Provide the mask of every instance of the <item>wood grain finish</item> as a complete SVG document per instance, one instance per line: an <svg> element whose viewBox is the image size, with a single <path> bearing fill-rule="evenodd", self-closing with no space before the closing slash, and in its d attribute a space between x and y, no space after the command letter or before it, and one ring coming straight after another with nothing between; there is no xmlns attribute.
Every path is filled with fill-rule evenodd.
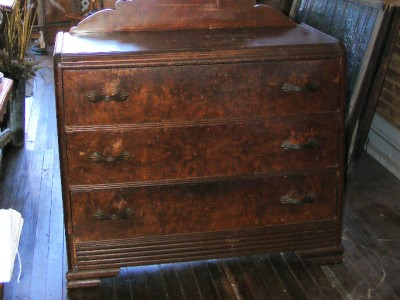
<svg viewBox="0 0 400 300"><path fill-rule="evenodd" d="M99 278L116 275L120 267L167 262L185 261L279 251L313 250L314 256L322 255L336 263L341 247L341 218L343 187L344 156L343 152L344 58L341 46L336 41L306 26L285 26L249 28L245 20L233 29L227 28L204 30L205 20L198 29L80 34L76 31L58 36L55 52L55 68L58 126L69 263L68 287L89 286L100 283ZM171 10L172 1L165 5L166 12L189 8L181 4ZM249 1L241 1L233 10L247 6ZM216 11L224 10L224 1L220 1ZM127 3L117 2L117 12Z"/></svg>
<svg viewBox="0 0 400 300"><path fill-rule="evenodd" d="M338 73L340 66L338 60L318 61L253 63L242 63L235 65L211 65L140 68L124 68L66 71L64 75L64 87L74 93L65 94L66 124L71 125L125 124L170 121L180 121L227 118L264 117L276 115L286 115L333 111L339 109L339 86ZM292 89L285 88L288 84L293 85ZM124 99L121 95L125 93L129 96ZM327 70L321 75L320 69Z"/></svg>
<svg viewBox="0 0 400 300"><path fill-rule="evenodd" d="M24 274L18 283L16 271L12 282L4 284L4 299L137 299L186 299L197 298L210 299L217 294L220 299L244 299L247 294L260 300L260 291L270 292L261 295L275 299L297 299L303 295L309 299L339 299L348 297L356 299L366 297L370 292L371 298L399 299L400 289L398 278L400 267L398 263L400 237L398 233L400 221L398 196L400 192L400 181L367 154L363 156L356 170L348 176L346 191L347 199L344 217L343 245L345 249L343 263L323 266L304 264L295 254L288 252L273 254L267 250L260 255L182 263L141 266L121 269L119 276L101 279L102 286L67 290L65 275L67 268L59 171L57 143L53 77L51 63L52 56L43 57L43 62L46 67L39 70L39 78L46 78L46 85L39 85L33 96L27 98L27 129L29 141L22 149L7 148L4 154L4 163L0 177L0 207L5 208L12 207L25 215L25 224L19 248ZM326 229L326 224L318 223L318 227Z"/></svg>
<svg viewBox="0 0 400 300"><path fill-rule="evenodd" d="M118 239L76 243L77 255L77 270L68 274L69 279L110 277L101 275L107 270L112 271L127 265L142 265L200 260L215 258L233 257L267 252L296 251L306 249L328 249L334 252L336 248L330 246L336 243L335 235L336 229L336 221L323 221L298 224L291 224L258 228L213 232L205 232L174 235L155 236L133 239ZM323 232L320 228L324 228Z"/></svg>
<svg viewBox="0 0 400 300"><path fill-rule="evenodd" d="M288 18L284 14L279 11L267 6L257 5L254 0L243 0L239 1L231 0L215 0L199 1L195 0L183 1L178 1L174 0L170 1L146 0L134 0L132 1L118 1L115 5L115 10L110 9L101 11L82 21L75 27L71 29L71 32L78 33L120 31L147 30L168 30L187 29L249 27L293 27L297 24Z"/></svg>
<svg viewBox="0 0 400 300"><path fill-rule="evenodd" d="M119 126L107 128L95 127L88 131L67 131L66 136L70 185L76 185L146 181L192 179L196 178L234 176L261 174L303 170L315 167L322 168L336 166L338 153L338 129L335 114L324 114L318 117L262 120L215 121L203 123L144 124L126 129ZM288 150L284 148L284 143L289 142L304 148ZM96 153L102 154L104 159L95 160L92 156ZM125 153L129 155L125 159L117 159Z"/></svg>
<svg viewBox="0 0 400 300"><path fill-rule="evenodd" d="M131 238L146 236L155 236L197 232L208 232L293 223L300 223L310 221L334 219L336 214L336 199L337 189L336 174L331 172L302 176L280 176L249 180L235 180L206 183L169 185L163 186L158 185L154 186L108 190L98 190L72 193L72 200L74 237L77 242L86 241ZM114 219L103 219L95 216L100 210ZM122 215L118 219L118 214L122 214L128 209L132 209L132 215L126 218ZM299 200L297 202L287 202L288 198Z"/></svg>

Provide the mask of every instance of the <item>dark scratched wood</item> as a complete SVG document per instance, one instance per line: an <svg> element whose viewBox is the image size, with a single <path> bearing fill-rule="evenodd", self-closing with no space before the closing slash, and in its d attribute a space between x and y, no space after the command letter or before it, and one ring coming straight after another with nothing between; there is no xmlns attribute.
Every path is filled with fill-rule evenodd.
<svg viewBox="0 0 400 300"><path fill-rule="evenodd" d="M183 1L171 0L161 2L157 0L135 0L133 1L118 1L115 6L115 10L108 9L99 12L80 22L77 26L70 30L75 33L98 32L123 31L179 29L239 27L276 26L284 26L288 27L295 26L295 22L286 18L284 14L279 11L267 6L257 5L255 0L243 0L239 1L227 0L208 0L199 1L195 0Z"/></svg>
<svg viewBox="0 0 400 300"><path fill-rule="evenodd" d="M268 290L273 299L291 299L286 288L284 284L278 276L276 272L272 266L267 256L257 256L253 258L247 258L255 265L257 270Z"/></svg>
<svg viewBox="0 0 400 300"><path fill-rule="evenodd" d="M304 278L312 279L326 299L347 299L365 297L370 293L371 298L379 296L388 299L398 299L399 291L397 276L400 270L396 262L399 257L399 238L394 229L400 224L399 205L395 200L400 193L399 180L395 178L368 156L363 156L354 173L349 179L344 233L345 258L343 263L330 266L298 265L298 259L290 254L274 256L249 256L234 263L240 267L233 267L233 263L224 268L224 261L214 260L196 263L197 270L193 273L193 264L172 264L162 265L157 269L159 282L153 286L162 286L163 297L167 299L201 299L196 276L209 276L212 280L219 299L240 299L234 291L244 294L251 287L253 294L263 290L268 290L269 294L262 299L284 299L300 299L301 295L315 295L316 288L313 283L305 283ZM57 197L60 187L58 181L59 167L57 163L46 172L41 162L40 167L31 167L30 172L33 180L45 172L43 182L54 180L51 188L55 203L47 207L47 214L51 215L50 221L47 225L53 237L47 242L43 240L39 243L53 243L48 254L49 262L33 277L33 264L29 264L28 251L36 246L35 235L23 237L20 250L25 263L23 275L19 284L13 279L12 283L5 283L4 299L24 299L26 289L21 287L28 281L34 292L30 295L35 299L67 299L66 286L62 279L63 266L65 259L62 224L58 219L62 216L61 199ZM18 190L29 180L24 169L40 156L46 161L45 154L35 142L35 135L29 135L29 144L20 150L12 148L6 150L6 166L1 173L1 206L10 204L23 211L28 207L26 201L18 195L26 195L33 188L30 184L23 193ZM148 299L146 283L152 268L145 272L143 266L122 270L120 275L114 279L104 279L102 287L72 290L68 294L69 299ZM45 97L38 101L32 101L27 110L39 112L50 105L49 118L54 118L55 111ZM52 281L51 292L35 287L46 281ZM55 133L50 130L46 136L46 145L52 145ZM366 268L373 273L366 278L360 271ZM25 220L27 226L39 226L31 222L31 218ZM263 282L258 279L251 264L255 266ZM47 193L41 200L52 202ZM35 156L27 154L32 153L29 147L39 154ZM10 192L11 197L4 197L5 192ZM303 292L296 294L300 286ZM248 278L253 278L252 283L247 282ZM49 129L52 121L48 121ZM39 123L46 124L39 119ZM44 87L51 90L50 86Z"/></svg>
<svg viewBox="0 0 400 300"><path fill-rule="evenodd" d="M253 298L258 299L263 299L261 298L269 299L273 299L273 295L264 281L252 259L243 258L238 261L239 270L236 268L236 272L243 274L243 278L245 282L248 287L252 292Z"/></svg>
<svg viewBox="0 0 400 300"><path fill-rule="evenodd" d="M161 273L164 291L167 300L168 299L184 299L182 293L181 287L179 283L179 280L175 271L167 264L162 264L164 265L159 265L159 266Z"/></svg>
<svg viewBox="0 0 400 300"><path fill-rule="evenodd" d="M210 260L207 262L207 266L211 276L215 288L219 297L219 299L225 299L223 298L231 299L235 299L235 292L229 280L223 267L222 262L221 260Z"/></svg>
<svg viewBox="0 0 400 300"><path fill-rule="evenodd" d="M302 260L300 260L298 256L292 253L284 253L283 257L286 263L289 267L297 279L306 295L307 299L324 299L325 297L322 291L317 284L315 280L307 270Z"/></svg>
<svg viewBox="0 0 400 300"><path fill-rule="evenodd" d="M307 299L305 292L300 285L296 278L285 261L282 255L278 254L273 254L268 257L268 259L278 277L282 282L286 289L289 295L293 299Z"/></svg>
<svg viewBox="0 0 400 300"><path fill-rule="evenodd" d="M67 291L65 277L67 268L61 196L60 171L57 157L53 74L51 57L44 57L44 67L37 78L35 92L32 98L27 98L27 125L25 145L21 148L6 147L4 155L4 164L0 174L0 208L13 207L22 213L25 221L19 249L23 265L21 280L17 282L18 268L14 270L12 282L4 284L4 299L108 299L150 299L148 289L154 288L161 294L151 295L157 299L206 299L203 295L210 295L220 299L246 299L241 295L247 295L251 299L300 299L308 297L312 299L347 299L399 299L400 291L398 276L400 272L400 238L398 234L400 223L400 205L398 201L400 194L400 180L396 178L370 157L364 154L352 174L348 175L343 244L346 249L343 263L327 266L309 265L302 262L293 253L249 256L237 259L225 259L202 261L193 263L165 264L156 266L124 268L117 277L102 279L102 286ZM204 290L205 286L213 291Z"/></svg>
<svg viewBox="0 0 400 300"><path fill-rule="evenodd" d="M218 294L215 288L211 277L209 272L208 271L207 265L201 262L191 262L190 265L191 268L194 276L195 277L197 286L200 292L201 298L204 299L218 299Z"/></svg>
<svg viewBox="0 0 400 300"><path fill-rule="evenodd" d="M229 281L230 282L235 293L236 298L241 299L254 299L252 292L246 281L246 274L240 272L240 267L238 261L235 259L225 259L222 263L224 269Z"/></svg>
<svg viewBox="0 0 400 300"><path fill-rule="evenodd" d="M215 29L193 29L178 23L180 30L173 30L164 24L161 31L137 31L82 34L75 30L58 35L54 59L55 65L58 127L69 262L69 287L92 284L109 270L132 266L230 257L271 252L318 249L312 256L320 256L328 248L339 248L344 154L344 53L337 41L305 25L287 26L280 23L247 25L245 15L237 14L238 25ZM224 17L240 8L247 14L250 1L230 1L209 2L202 25L214 18L212 6ZM203 7L203 2L174 1L163 3L167 19L171 9L179 16L180 9ZM144 17L152 18L149 9L158 8L159 2L117 2L117 15L125 5L143 9ZM210 285L210 277L197 276L200 296L204 298L216 298L216 291L206 295L200 285ZM247 284L237 291L249 296ZM247 282L259 279L255 274L248 274ZM85 23L93 25L97 17L93 16Z"/></svg>

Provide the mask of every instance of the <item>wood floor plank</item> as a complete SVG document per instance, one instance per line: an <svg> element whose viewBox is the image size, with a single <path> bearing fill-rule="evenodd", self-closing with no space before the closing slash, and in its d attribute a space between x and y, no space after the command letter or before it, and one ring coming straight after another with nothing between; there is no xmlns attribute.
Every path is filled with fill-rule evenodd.
<svg viewBox="0 0 400 300"><path fill-rule="evenodd" d="M240 267L238 263L236 258L229 259L224 259L222 264L226 273L235 293L237 299L244 300L251 299L255 299L253 294L249 287L246 283L244 278L244 274L240 273Z"/></svg>
<svg viewBox="0 0 400 300"><path fill-rule="evenodd" d="M117 293L117 286L119 281L120 283L120 278L107 278L102 280L101 279L102 283L101 286L97 287L97 298L106 300L104 299L114 300L119 299ZM127 291L125 289L123 292ZM129 298L126 299L129 300Z"/></svg>
<svg viewBox="0 0 400 300"><path fill-rule="evenodd" d="M210 274L206 263L201 261L199 262L191 262L190 264L193 273L202 299L216 300L220 298L219 297Z"/></svg>
<svg viewBox="0 0 400 300"><path fill-rule="evenodd" d="M235 293L223 269L223 267L220 260L208 260L207 262L207 266L215 288L218 295L219 299L235 299Z"/></svg>
<svg viewBox="0 0 400 300"><path fill-rule="evenodd" d="M20 212L23 218L25 218L24 210L27 197L27 192L25 188L26 176L21 176L21 173L24 168L27 169L27 160L23 159L25 163L21 163L21 167L17 167L13 169L14 173L8 175L11 182L14 181L14 185L3 186L1 198L3 202L1 206L3 208L12 208ZM24 273L23 273L14 266L13 280L5 285L5 299L12 299L17 286L19 286L20 282L18 282L18 272L21 272L21 279L25 284L29 279L29 265L23 264L24 269ZM21 264L25 261L24 249L23 245L29 241L25 240L30 238L30 235L26 233L28 228L24 229L27 225L27 221L24 220L23 230L22 230L19 244ZM26 152L19 149L9 154L10 160L13 161L23 157L26 158ZM9 163L7 167L13 166L15 164ZM27 273L27 277L25 277L25 273ZM25 239L23 237L25 233Z"/></svg>
<svg viewBox="0 0 400 300"><path fill-rule="evenodd" d="M398 296L386 285L381 285L387 278L387 273L384 269L383 265L381 264L374 263L370 256L371 253L363 253L363 251L360 251L360 247L356 246L358 248L357 251L348 254L351 260L357 261L357 268L369 284L370 288L365 292L366 296L365 297L369 299L371 298L384 299L398 299Z"/></svg>
<svg viewBox="0 0 400 300"><path fill-rule="evenodd" d="M184 299L187 300L201 299L201 295L196 282L193 272L189 263L182 263L171 266L176 273L181 287L182 294Z"/></svg>
<svg viewBox="0 0 400 300"><path fill-rule="evenodd" d="M133 295L129 284L128 279L132 277L130 273L126 271L126 268L122 268L124 269L121 269L120 276L114 278L110 278L108 281L113 285L108 289L112 290L112 298L111 295L107 296L107 288L103 286L102 287L103 293L103 297L104 299L125 300L133 300Z"/></svg>
<svg viewBox="0 0 400 300"><path fill-rule="evenodd" d="M29 162L31 161L33 154L32 152L27 152L22 148L7 148L5 155L7 155L6 163L3 161L2 169L8 171L3 174L5 176L2 186L0 198L2 200L1 207L6 209L11 208L21 212L25 209L25 203L21 200L26 198L27 191L24 187L27 179L26 176L26 170L28 170Z"/></svg>
<svg viewBox="0 0 400 300"><path fill-rule="evenodd" d="M15 194L15 187L17 184L16 180L23 180L23 178L17 178L14 174L21 174L21 170L26 169L26 158L25 160L26 152L21 148L12 148L7 146L3 152L5 159L2 160L0 180L0 197L1 201L0 202L1 208L11 208L16 209L15 205L23 206L19 202L14 200ZM21 208L18 209L21 210Z"/></svg>
<svg viewBox="0 0 400 300"><path fill-rule="evenodd" d="M72 289L68 291L68 300L102 300L101 290L97 287L87 287L89 288L81 289Z"/></svg>
<svg viewBox="0 0 400 300"><path fill-rule="evenodd" d="M130 291L131 296L133 300L139 300L143 299L144 300L149 299L147 294L145 278L141 267L137 267L133 268L129 268L129 277L127 281Z"/></svg>
<svg viewBox="0 0 400 300"><path fill-rule="evenodd" d="M46 292L46 299L54 299L64 294L63 287L63 283L65 275L63 267L65 249L64 240L64 228L62 208L61 189L61 184L59 174L56 170L60 170L57 158L54 164L52 183L53 189L51 197L50 217L49 246L48 268L46 282L47 289ZM55 158L58 154L58 151L54 151Z"/></svg>
<svg viewBox="0 0 400 300"><path fill-rule="evenodd" d="M66 250L66 237L64 234L63 239L63 247L61 251L63 259L62 270L63 278L62 291L63 289L62 298L63 300L67 299L67 282L66 275L68 271L67 253Z"/></svg>
<svg viewBox="0 0 400 300"><path fill-rule="evenodd" d="M333 278L327 275L323 268L326 266L321 266L313 264L304 264L308 272L312 277L324 295L328 300L345 299L350 299L348 295L336 278ZM330 268L327 265L326 268Z"/></svg>
<svg viewBox="0 0 400 300"><path fill-rule="evenodd" d="M261 255L263 256L258 256L254 258L254 263L259 273L271 294L274 299L280 300L291 299L285 287L282 282L277 275L274 270L268 259L268 255Z"/></svg>
<svg viewBox="0 0 400 300"><path fill-rule="evenodd" d="M38 200L38 206L36 230L36 239L34 248L33 263L31 276L33 280L31 285L29 294L31 299L38 294L45 294L48 289L46 284L47 280L41 282L36 280L41 276L47 278L49 250L50 236L50 217L52 193L52 184L53 182L49 176L49 174L53 174L54 154L54 150L44 151L44 157L40 182L40 187ZM42 201L42 199L46 199L46 201Z"/></svg>
<svg viewBox="0 0 400 300"><path fill-rule="evenodd" d="M161 273L159 268L158 265L150 265L152 266L147 266L143 267L142 272L144 273L145 279L146 288L149 300L150 299L157 299L162 300L166 299L163 286L162 281Z"/></svg>
<svg viewBox="0 0 400 300"><path fill-rule="evenodd" d="M13 285L13 289L11 299L14 299L16 294L23 299L29 299L30 286L33 278L31 272L34 266L33 260L35 244L36 244L36 234L38 207L40 196L40 185L38 185L38 178L21 176L26 179L21 181L21 191L16 193L25 197L17 199L24 202L25 206L21 213L24 219L24 223L20 239L20 254L24 270L28 270L28 272L23 271L20 282ZM42 150L33 153L31 164L28 167L29 174L40 174L40 170L43 164L44 155Z"/></svg>
<svg viewBox="0 0 400 300"><path fill-rule="evenodd" d="M27 123L25 135L25 145L26 143L28 149L36 149L38 150L43 149L43 144L36 144L35 142L37 138L38 130L39 123L41 114L40 110L42 106L43 105L35 105L35 103L33 103L29 112L26 119ZM32 97L30 101L33 101Z"/></svg>
<svg viewBox="0 0 400 300"><path fill-rule="evenodd" d="M339 293L340 297L334 298L333 299L333 300L336 299L351 300L354 298L351 296L351 292L346 290L343 286L338 279L336 274L333 272L329 266L322 266L322 269L325 275L332 284L332 288L333 286L338 293Z"/></svg>
<svg viewBox="0 0 400 300"><path fill-rule="evenodd" d="M243 257L238 260L238 264L240 268L238 271L242 273L245 282L251 291L254 299L273 299L272 295L267 286L264 282L253 262L254 257Z"/></svg>
<svg viewBox="0 0 400 300"><path fill-rule="evenodd" d="M364 297L364 291L369 289L371 287L364 277L359 272L357 269L356 262L351 260L347 253L349 247L345 242L344 246L346 250L344 254L344 261L336 265L333 265L328 268L334 273L336 279L339 283L339 285L343 287L345 291L347 291L351 297L360 298Z"/></svg>
<svg viewBox="0 0 400 300"><path fill-rule="evenodd" d="M283 283L291 298L296 299L307 299L307 298L299 283L284 260L280 254L271 254L268 258L275 272Z"/></svg>
<svg viewBox="0 0 400 300"><path fill-rule="evenodd" d="M324 299L326 298L317 284L307 270L303 263L296 254L292 253L286 253L282 255L282 256L288 266L301 286L308 300L309 299Z"/></svg>
<svg viewBox="0 0 400 300"><path fill-rule="evenodd" d="M351 259L356 260L361 260L364 262L358 264L359 268L364 268L359 271L368 275L368 279L372 288L368 291L368 295L372 295L375 297L398 299L400 285L395 283L398 282L398 273L400 269L399 267L397 271L394 270L398 264L397 263L393 264L393 260L390 259L390 255L391 251L388 251L385 246L381 244L376 238L371 235L367 237L364 232L364 228L360 228L356 229L357 224L360 225L356 217L353 216L352 221L353 224L348 224L345 238L347 243L351 245L358 250L349 253L349 255L353 254ZM384 280L385 281L391 284L388 285L382 284ZM393 259L398 262L398 257ZM375 239L375 243L371 242Z"/></svg>
<svg viewBox="0 0 400 300"><path fill-rule="evenodd" d="M178 300L183 298L180 285L179 280L175 272L171 266L171 264L165 264L159 266L161 272L163 285L166 298L171 300L176 299Z"/></svg>

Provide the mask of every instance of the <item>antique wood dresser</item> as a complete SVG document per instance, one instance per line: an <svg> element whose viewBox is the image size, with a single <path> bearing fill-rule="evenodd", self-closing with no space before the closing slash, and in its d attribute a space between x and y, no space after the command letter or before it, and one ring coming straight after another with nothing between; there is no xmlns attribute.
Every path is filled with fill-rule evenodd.
<svg viewBox="0 0 400 300"><path fill-rule="evenodd" d="M342 47L336 40L304 25L298 25L279 12L267 6L256 6L252 0L190 0L182 1L137 0L116 2L116 10L108 9L93 15L66 33L58 33L54 56L59 140L65 221L69 263L68 288L99 284L102 277L115 276L121 267L198 260L283 251L296 251L301 257L319 257L328 262L339 261L342 253L341 238L344 161L344 97L345 59Z"/></svg>

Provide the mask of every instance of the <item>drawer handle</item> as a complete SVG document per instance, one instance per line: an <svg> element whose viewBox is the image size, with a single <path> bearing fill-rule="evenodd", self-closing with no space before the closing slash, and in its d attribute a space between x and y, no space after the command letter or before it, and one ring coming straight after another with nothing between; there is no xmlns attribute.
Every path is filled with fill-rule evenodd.
<svg viewBox="0 0 400 300"><path fill-rule="evenodd" d="M280 200L282 204L293 205L299 205L307 203L311 203L315 201L317 197L317 196L315 193L311 192L301 198L296 198L289 196L291 195L286 195L282 196Z"/></svg>
<svg viewBox="0 0 400 300"><path fill-rule="evenodd" d="M106 156L99 152L94 152L90 154L90 161L94 163L101 163L105 162L108 163L112 163L122 161L126 161L130 160L131 156L130 152L124 151L119 155L117 156Z"/></svg>
<svg viewBox="0 0 400 300"><path fill-rule="evenodd" d="M94 103L100 102L101 101L108 102L112 101L119 102L123 102L128 99L129 95L127 91L126 90L122 90L112 95L107 95L99 94L98 92L94 91L89 91L86 96L89 102Z"/></svg>
<svg viewBox="0 0 400 300"><path fill-rule="evenodd" d="M299 143L293 142L289 140L284 141L281 145L281 148L286 151L295 151L307 149L312 149L316 147L319 143L317 139L313 138L309 138L306 143Z"/></svg>
<svg viewBox="0 0 400 300"><path fill-rule="evenodd" d="M319 88L320 86L321 85L315 82L310 82L312 83L309 83L304 86L300 86L289 83L287 83L283 84L282 89L284 92L289 93L311 93L316 92Z"/></svg>
<svg viewBox="0 0 400 300"><path fill-rule="evenodd" d="M94 217L99 220L101 221L108 220L124 220L132 218L134 215L134 210L130 208L126 208L114 214L108 214L104 212L105 211L100 209L95 212Z"/></svg>

